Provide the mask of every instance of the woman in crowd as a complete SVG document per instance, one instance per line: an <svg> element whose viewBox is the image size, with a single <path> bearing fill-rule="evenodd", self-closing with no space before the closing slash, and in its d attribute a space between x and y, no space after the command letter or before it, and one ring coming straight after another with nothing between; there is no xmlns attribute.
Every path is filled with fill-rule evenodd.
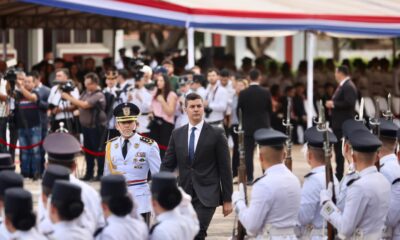
<svg viewBox="0 0 400 240"><path fill-rule="evenodd" d="M153 117L149 127L150 131L150 137L154 139L159 145L167 146L169 141L170 136L174 127L175 120L174 117L177 104L178 97L176 93L171 90L170 83L167 75L163 74L159 74L156 79L156 87L154 95L151 106ZM160 149L161 158L163 158L165 151L164 149Z"/></svg>

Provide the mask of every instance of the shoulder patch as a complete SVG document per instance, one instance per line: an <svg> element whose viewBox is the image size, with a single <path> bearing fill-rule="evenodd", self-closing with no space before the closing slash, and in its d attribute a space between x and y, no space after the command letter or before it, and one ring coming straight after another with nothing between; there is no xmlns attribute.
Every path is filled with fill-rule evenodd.
<svg viewBox="0 0 400 240"><path fill-rule="evenodd" d="M392 185L396 184L396 183L400 182L400 178L395 179L392 183Z"/></svg>
<svg viewBox="0 0 400 240"><path fill-rule="evenodd" d="M303 177L306 178L307 178L315 174L315 172L310 172Z"/></svg>
<svg viewBox="0 0 400 240"><path fill-rule="evenodd" d="M152 145L154 142L154 140L150 138L142 136L140 138L141 141L147 143L147 144Z"/></svg>
<svg viewBox="0 0 400 240"><path fill-rule="evenodd" d="M105 143L111 142L117 139L118 138L120 137L118 136L119 137L114 137L114 138L107 140Z"/></svg>
<svg viewBox="0 0 400 240"><path fill-rule="evenodd" d="M358 178L351 179L346 185L347 187L351 186L354 182L360 179L360 177L356 177Z"/></svg>
<svg viewBox="0 0 400 240"><path fill-rule="evenodd" d="M267 175L264 175L260 177L255 179L253 182L253 184L254 184L266 176Z"/></svg>

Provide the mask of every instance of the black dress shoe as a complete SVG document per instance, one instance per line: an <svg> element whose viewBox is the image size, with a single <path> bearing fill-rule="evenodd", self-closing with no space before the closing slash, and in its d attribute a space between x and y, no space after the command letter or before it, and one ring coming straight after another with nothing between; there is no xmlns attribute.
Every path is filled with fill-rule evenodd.
<svg viewBox="0 0 400 240"><path fill-rule="evenodd" d="M101 180L101 176L97 176L93 178L93 181L97 182Z"/></svg>
<svg viewBox="0 0 400 240"><path fill-rule="evenodd" d="M84 177L79 180L86 181L92 181L93 179L93 177L86 175Z"/></svg>

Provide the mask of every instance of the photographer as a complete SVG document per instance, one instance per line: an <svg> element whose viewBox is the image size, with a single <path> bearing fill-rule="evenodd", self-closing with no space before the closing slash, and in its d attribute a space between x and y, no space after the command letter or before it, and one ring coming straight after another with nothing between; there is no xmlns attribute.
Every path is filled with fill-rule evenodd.
<svg viewBox="0 0 400 240"><path fill-rule="evenodd" d="M66 92L61 93L61 97L79 108L79 120L82 127L82 131L84 139L84 147L95 152L100 152L104 151L102 144L106 139L100 139L103 137L107 122L107 117L105 112L106 102L104 95L100 89L98 76L94 73L87 73L84 78L84 82L86 90L79 99ZM86 165L87 163L86 172L83 180L87 181L92 180L94 173L93 174L94 168L95 156L85 153ZM104 156L97 156L97 176L94 180L99 180L103 174L104 164Z"/></svg>
<svg viewBox="0 0 400 240"><path fill-rule="evenodd" d="M9 86L7 80L2 76L5 76L7 67L6 63L4 61L0 61L0 138L4 140L6 140L6 136L7 124L9 109L8 108L8 99L7 86L9 89ZM6 153L7 149L6 145L0 144L0 153Z"/></svg>
<svg viewBox="0 0 400 240"><path fill-rule="evenodd" d="M40 98L38 93L34 89L34 79L32 75L29 75L23 78L18 77L16 82L15 97L15 110L16 122L18 130L19 142L21 146L28 146L36 144L41 141L41 127L39 103ZM21 149L20 157L21 163L21 173L24 177L28 177L36 180L40 177L41 171L41 157L40 146L36 146L31 149Z"/></svg>
<svg viewBox="0 0 400 240"><path fill-rule="evenodd" d="M48 100L49 104L49 108L53 118L51 125L51 129L54 133L59 127L60 122L64 123L70 133L73 134L77 132L76 124L75 124L73 111L76 110L76 106L71 105L70 102L61 98L61 94L64 92L69 92L71 96L75 98L79 98L79 92L77 88L73 86L71 81L69 79L69 73L68 69L63 68L56 70L56 85L51 88L50 93Z"/></svg>
<svg viewBox="0 0 400 240"><path fill-rule="evenodd" d="M218 84L219 74L219 70L212 68L207 71L207 77L209 84L206 91L206 95L204 103L205 109L205 120L211 125L219 127L223 127L223 122L224 118L228 105L228 93L226 89Z"/></svg>

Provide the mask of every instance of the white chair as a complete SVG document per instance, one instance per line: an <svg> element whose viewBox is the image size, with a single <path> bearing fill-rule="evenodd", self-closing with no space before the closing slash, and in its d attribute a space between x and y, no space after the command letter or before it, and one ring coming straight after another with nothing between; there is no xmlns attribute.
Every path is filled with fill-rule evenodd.
<svg viewBox="0 0 400 240"><path fill-rule="evenodd" d="M380 96L377 97L377 98L379 102L379 107L381 111L382 113L382 111L386 111L388 109L388 105L387 98Z"/></svg>
<svg viewBox="0 0 400 240"><path fill-rule="evenodd" d="M400 97L392 97L392 109L391 109L394 115L398 116L399 114L400 116Z"/></svg>
<svg viewBox="0 0 400 240"><path fill-rule="evenodd" d="M368 118L373 118L375 115L375 110L374 101L369 97L364 97L365 111L366 116L370 117Z"/></svg>

